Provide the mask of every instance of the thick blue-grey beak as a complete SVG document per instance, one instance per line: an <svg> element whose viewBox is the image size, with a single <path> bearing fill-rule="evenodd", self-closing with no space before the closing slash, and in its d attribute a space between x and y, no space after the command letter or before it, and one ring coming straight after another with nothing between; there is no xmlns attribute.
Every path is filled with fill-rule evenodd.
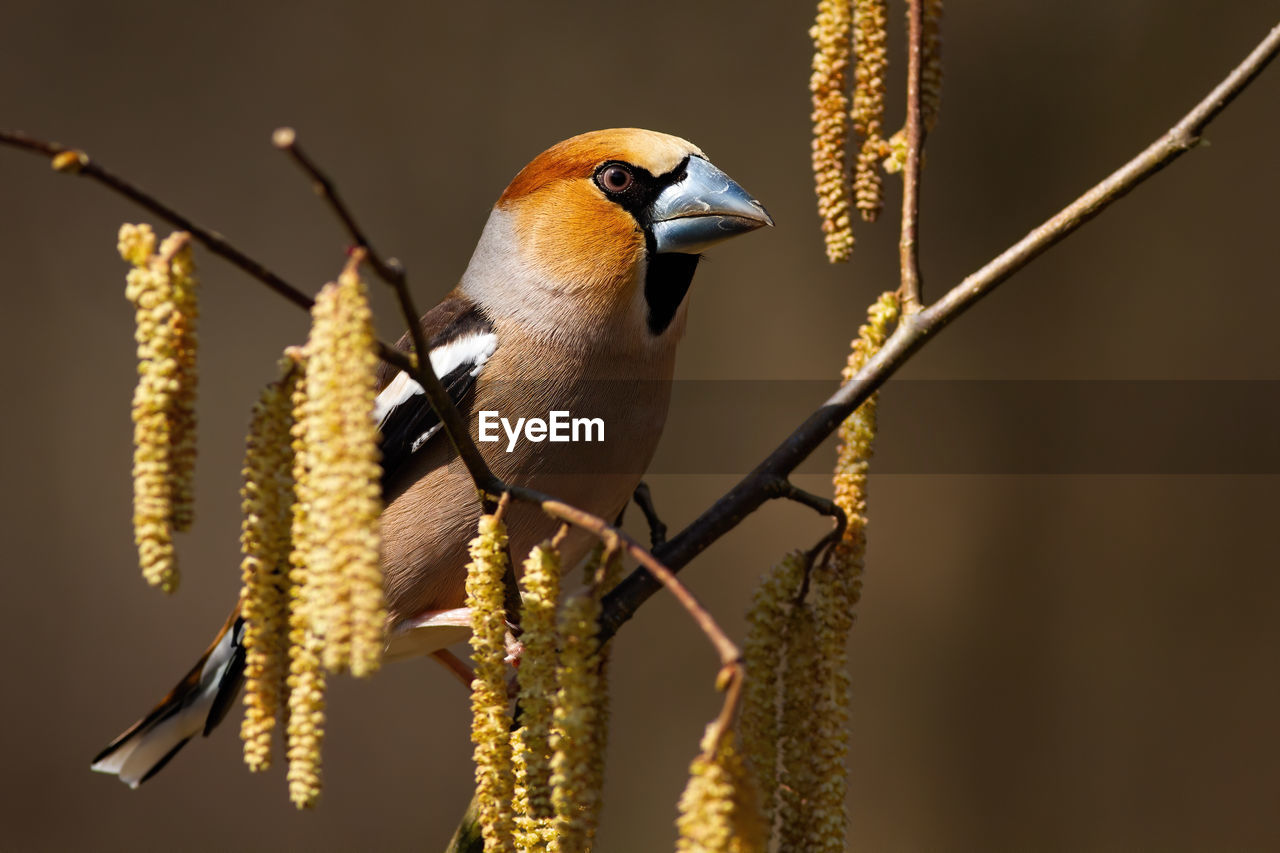
<svg viewBox="0 0 1280 853"><path fill-rule="evenodd" d="M764 207L733 180L702 157L690 156L682 179L661 191L650 208L651 229L658 253L696 254L725 239L774 224Z"/></svg>

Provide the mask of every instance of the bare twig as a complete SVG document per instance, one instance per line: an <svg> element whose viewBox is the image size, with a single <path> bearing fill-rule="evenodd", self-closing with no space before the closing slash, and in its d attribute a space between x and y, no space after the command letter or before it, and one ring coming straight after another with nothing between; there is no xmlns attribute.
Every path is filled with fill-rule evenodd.
<svg viewBox="0 0 1280 853"><path fill-rule="evenodd" d="M734 717L738 710L743 682L746 676L744 665L740 660L723 666L717 678L717 688L724 691L726 695L719 713L714 723L715 727L714 733L703 753L708 760L717 752L724 737L731 730Z"/></svg>
<svg viewBox="0 0 1280 853"><path fill-rule="evenodd" d="M512 498L538 504L547 515L590 532L602 541L607 549L624 551L648 570L662 584L668 587L677 599L699 626L715 648L723 665L727 666L740 660L740 651L718 625L710 614L684 585L650 552L623 531L609 524L599 517L533 490L514 488L511 492Z"/></svg>
<svg viewBox="0 0 1280 853"><path fill-rule="evenodd" d="M521 623L522 599L510 550L509 540L503 544L503 552L506 564L506 569L503 576L504 590L504 605L505 619L513 635L518 639L522 633ZM496 522L501 523L511 503L512 495L507 491L502 493L499 499L491 510Z"/></svg>
<svg viewBox="0 0 1280 853"><path fill-rule="evenodd" d="M1186 115L1144 151L952 289L936 303L904 319L883 346L862 369L798 427L759 466L653 555L670 570L676 572L768 500L769 484L793 471L869 396L882 385L918 349L993 289L1166 165L1197 145L1203 129L1247 87L1280 51L1280 25L1276 26L1237 67ZM619 584L604 602L602 637L612 636L662 584L639 568Z"/></svg>
<svg viewBox="0 0 1280 853"><path fill-rule="evenodd" d="M721 665L716 681L716 688L726 693L707 752L714 753L730 727L738 706L744 672L741 652L706 609L679 579L646 549L621 530L598 517L567 504L530 490L514 489L511 494L516 499L536 503L550 516L590 532L603 542L608 553L615 550L624 551L635 559L663 585L667 587L703 632L717 652ZM607 552L603 563L607 563L609 557ZM607 639L601 636L601 645Z"/></svg>
<svg viewBox="0 0 1280 853"><path fill-rule="evenodd" d="M282 127L273 132L272 141L273 145L287 154L311 179L316 193L328 203L343 224L355 246L363 247L368 253L368 261L380 278L389 283L405 277L405 271L396 259L392 258L384 260L374 247L342 199L335 185L311 158L298 146L296 130L289 127Z"/></svg>
<svg viewBox="0 0 1280 853"><path fill-rule="evenodd" d="M910 315L920 311L922 286L919 268L918 233L921 156L925 134L922 112L921 83L923 56L924 7L926 0L909 0L909 21L906 122L905 126L906 154L903 172L903 202L899 248L900 262L900 285L899 292L904 314Z"/></svg>
<svg viewBox="0 0 1280 853"><path fill-rule="evenodd" d="M56 143L34 138L20 132L0 130L0 144L7 145L45 155L55 160L54 167L59 171L83 176L96 181L139 205L182 231L187 231L208 250L228 261L295 304L309 310L313 302L312 298L230 244L220 234L203 228L130 182L107 170L83 152Z"/></svg>
<svg viewBox="0 0 1280 853"><path fill-rule="evenodd" d="M202 227L129 181L111 172L80 150L32 137L20 132L0 130L0 144L49 156L56 171L86 176L137 204L180 230L186 231L207 250L227 261L299 307L309 311L315 300L230 243L220 234ZM410 366L409 355L385 343L379 342L379 356L403 370Z"/></svg>
<svg viewBox="0 0 1280 853"><path fill-rule="evenodd" d="M415 353L406 365L399 365L423 387L426 398L441 421L444 432L467 468L482 504L487 512L492 512L499 495L505 490L505 484L493 474L476 445L471 439L466 425L427 357L420 357L431 351L408 285L406 271L396 258L383 259L375 250L331 180L297 143L296 131L284 126L273 133L273 144L288 155L311 180L316 193L329 204L356 246L366 250L368 262L382 280L392 286ZM509 569L508 600L515 580L513 566ZM518 593L514 600L519 603Z"/></svg>

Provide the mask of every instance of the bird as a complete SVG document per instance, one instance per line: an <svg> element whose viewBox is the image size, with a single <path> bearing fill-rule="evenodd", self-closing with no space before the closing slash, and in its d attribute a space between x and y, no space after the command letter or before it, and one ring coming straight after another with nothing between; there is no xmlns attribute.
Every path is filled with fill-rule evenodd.
<svg viewBox="0 0 1280 853"><path fill-rule="evenodd" d="M516 423L561 412L602 424L598 442L546 442L526 428L522 440L477 444L495 474L509 483L536 489L604 518L615 519L628 504L656 448L666 418L678 344L685 331L691 283L703 251L724 240L774 224L763 206L686 139L635 127L586 132L555 144L521 169L494 204L459 284L420 320L431 364L476 438L482 412ZM433 653L468 636L464 589L469 546L482 511L469 476L417 382L384 361L373 414L380 428L383 506L380 523L388 637L385 660ZM90 766L135 788L156 774L196 734L208 735L228 713L244 683L244 623L238 604L204 655L156 707L97 754ZM506 512L511 554L523 554L555 532L557 524L534 506L514 504ZM574 530L560 544L566 565L583 558L593 543L586 533ZM396 346L412 350L408 332Z"/></svg>

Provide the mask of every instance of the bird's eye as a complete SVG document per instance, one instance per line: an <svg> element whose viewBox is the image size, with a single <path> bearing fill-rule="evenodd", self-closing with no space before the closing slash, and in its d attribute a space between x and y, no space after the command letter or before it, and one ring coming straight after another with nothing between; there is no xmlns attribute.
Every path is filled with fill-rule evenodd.
<svg viewBox="0 0 1280 853"><path fill-rule="evenodd" d="M629 188L634 183L634 177L631 171L620 165L613 164L606 167L597 174L596 181L600 188L609 193L620 193Z"/></svg>

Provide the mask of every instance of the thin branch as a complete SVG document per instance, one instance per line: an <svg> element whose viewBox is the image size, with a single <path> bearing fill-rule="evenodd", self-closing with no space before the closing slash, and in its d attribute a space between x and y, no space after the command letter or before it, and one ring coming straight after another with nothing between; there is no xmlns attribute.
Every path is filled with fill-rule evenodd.
<svg viewBox="0 0 1280 853"><path fill-rule="evenodd" d="M427 358L418 357L431 351L408 285L406 271L396 258L383 259L375 250L331 180L297 143L297 134L292 128L284 127L273 132L273 144L288 155L310 179L316 192L334 211L356 246L364 249L371 266L382 280L392 286L412 343L414 355L406 360L408 364L397 364L417 381L442 424L443 430L466 467L485 511L492 512L499 495L505 491L505 484L493 474L470 435L459 411ZM508 586L508 599L514 580L513 568Z"/></svg>
<svg viewBox="0 0 1280 853"><path fill-rule="evenodd" d="M311 158L298 146L296 130L289 127L281 127L273 132L272 141L274 146L287 154L312 181L316 194L326 201L340 220L350 236L354 245L367 249L368 261L380 278L389 283L405 277L404 268L393 258L385 260L375 249L342 199L335 185Z"/></svg>
<svg viewBox="0 0 1280 853"><path fill-rule="evenodd" d="M729 730L738 707L742 684L745 674L741 652L706 609L679 579L649 552L625 533L596 516L564 503L529 490L517 489L512 494L514 498L538 503L542 510L552 517L591 532L604 543L607 551L622 550L634 558L663 585L667 587L713 645L720 659L721 667L716 679L716 687L727 694L714 724L716 728L705 752L708 756L714 753ZM607 639L601 635L601 644Z"/></svg>
<svg viewBox="0 0 1280 853"><path fill-rule="evenodd" d="M869 396L882 385L920 347L1004 281L1165 166L1198 144L1203 129L1251 83L1280 51L1280 25L1276 26L1237 67L1185 116L1144 151L955 287L936 303L904 319L883 346L862 369L798 427L759 466L653 555L669 569L676 572L767 501L769 484L791 473ZM640 568L627 577L605 598L601 637L608 637L633 616L640 605L662 585Z"/></svg>
<svg viewBox="0 0 1280 853"><path fill-rule="evenodd" d="M523 602L519 587L514 563L511 556L509 540L504 542L502 550L506 566L503 576L504 592L504 617L513 636L519 639L522 634L521 619ZM485 510L491 512L496 523L502 523L511 503L512 495L509 491L502 493L494 507Z"/></svg>
<svg viewBox="0 0 1280 853"><path fill-rule="evenodd" d="M922 112L921 82L923 58L924 6L926 0L909 0L908 20L909 24L908 46L907 97L905 133L906 154L903 172L903 202L899 248L901 274L899 291L904 313L909 315L920 311L922 286L919 268L918 233L921 156L925 134Z"/></svg>
<svg viewBox="0 0 1280 853"><path fill-rule="evenodd" d="M103 167L83 152L55 143L34 138L20 132L0 130L0 144L39 153L54 159L54 168L61 172L80 175L96 181L139 205L182 231L187 231L210 252L225 259L287 299L309 311L313 302L312 298L230 244L220 234L203 228L146 192Z"/></svg>
<svg viewBox="0 0 1280 853"><path fill-rule="evenodd" d="M635 559L672 592L714 646L722 664L726 666L740 662L740 651L691 592L650 552L625 533L597 516L533 490L515 488L510 492L513 498L538 505L547 515L590 532L602 541L607 548L623 551Z"/></svg>
<svg viewBox="0 0 1280 853"><path fill-rule="evenodd" d="M44 155L51 158L56 171L84 176L93 180L142 207L180 230L189 232L193 238L213 254L219 256L294 304L309 311L314 301L311 297L232 245L220 234L202 227L129 181L111 172L80 150L32 137L20 132L0 130L0 144ZM379 342L380 357L402 369L410 368L409 355L383 342Z"/></svg>
<svg viewBox="0 0 1280 853"><path fill-rule="evenodd" d="M715 731L703 754L709 760L718 750L726 734L731 731L734 717L738 709L743 681L746 677L745 668L741 661L735 661L723 667L717 679L717 688L724 691L726 695L719 713L714 723Z"/></svg>

